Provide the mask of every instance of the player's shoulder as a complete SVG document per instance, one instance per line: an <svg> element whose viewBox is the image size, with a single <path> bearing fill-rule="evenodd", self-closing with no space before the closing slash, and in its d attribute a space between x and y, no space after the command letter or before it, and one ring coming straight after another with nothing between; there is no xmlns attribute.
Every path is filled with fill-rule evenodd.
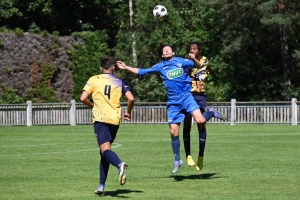
<svg viewBox="0 0 300 200"><path fill-rule="evenodd" d="M176 56L172 59L175 60L184 60L186 58L178 57L180 56Z"/></svg>
<svg viewBox="0 0 300 200"><path fill-rule="evenodd" d="M94 75L89 78L89 82L90 81L96 80L100 78L101 74L96 74L98 75Z"/></svg>
<svg viewBox="0 0 300 200"><path fill-rule="evenodd" d="M152 68L161 68L165 65L165 61L163 60L161 60L161 61L153 65Z"/></svg>
<svg viewBox="0 0 300 200"><path fill-rule="evenodd" d="M205 61L206 60L207 62L207 57L205 56L201 56L200 61Z"/></svg>
<svg viewBox="0 0 300 200"><path fill-rule="evenodd" d="M193 65L194 64L193 61L187 58L178 57L174 57L175 60L173 61L176 62L181 63L185 65Z"/></svg>
<svg viewBox="0 0 300 200"><path fill-rule="evenodd" d="M185 58L180 57L176 56L178 57L174 57L172 60L172 62L181 63L183 63L190 60Z"/></svg>

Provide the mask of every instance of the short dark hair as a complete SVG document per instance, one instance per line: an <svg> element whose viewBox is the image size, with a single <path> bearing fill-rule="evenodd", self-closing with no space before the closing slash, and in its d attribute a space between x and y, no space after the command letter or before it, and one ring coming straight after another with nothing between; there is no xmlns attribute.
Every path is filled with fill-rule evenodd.
<svg viewBox="0 0 300 200"><path fill-rule="evenodd" d="M116 64L116 61L114 57L104 57L106 58L102 58L100 62L101 67L106 70L110 68L111 66Z"/></svg>
<svg viewBox="0 0 300 200"><path fill-rule="evenodd" d="M200 51L202 48L202 43L198 42L192 42L188 45L187 49L188 47L188 53L190 49L190 46L193 44L195 44Z"/></svg>

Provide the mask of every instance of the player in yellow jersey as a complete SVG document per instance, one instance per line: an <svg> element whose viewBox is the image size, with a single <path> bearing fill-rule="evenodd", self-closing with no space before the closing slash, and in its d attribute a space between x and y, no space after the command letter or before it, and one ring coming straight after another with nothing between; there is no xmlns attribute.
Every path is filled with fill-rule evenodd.
<svg viewBox="0 0 300 200"><path fill-rule="evenodd" d="M200 69L198 68L194 68L189 71L189 75L192 81L192 87L191 92L200 109L202 113L205 112L206 108L207 96L205 92L205 82L207 77L211 71L208 61L206 57L201 55L202 44L198 42L193 42L189 44L189 53L195 54L195 58L199 61L201 65ZM186 114L185 116L183 128L183 135L184 145L188 166L195 166L195 163L191 155L190 148L190 135L192 119L192 115ZM199 151L197 164L196 169L200 171L203 167L203 159L205 147L206 139L206 124L197 124L198 128L199 138ZM225 120L225 117L219 119Z"/></svg>
<svg viewBox="0 0 300 200"><path fill-rule="evenodd" d="M117 154L111 150L111 145L115 140L120 123L121 115L121 108L120 99L124 93L128 100L127 103L128 105L127 110L124 114L124 120L130 120L131 116L130 116L134 103L134 97L131 91L131 89L123 79L121 79L114 75L116 60L111 57L102 58L100 69L102 73L89 78L83 89L80 99L84 104L92 108L94 130L100 150L100 183L94 193L101 196L103 194L110 164L118 168L119 172L119 181L121 185L124 185L126 181L126 177L127 163L121 161ZM92 95L93 103L88 99L89 95Z"/></svg>

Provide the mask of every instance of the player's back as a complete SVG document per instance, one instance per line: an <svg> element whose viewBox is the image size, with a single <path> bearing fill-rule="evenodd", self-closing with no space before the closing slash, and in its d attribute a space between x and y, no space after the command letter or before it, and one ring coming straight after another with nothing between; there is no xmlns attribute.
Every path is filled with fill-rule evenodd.
<svg viewBox="0 0 300 200"><path fill-rule="evenodd" d="M94 106L92 111L93 113L93 121L97 121L102 122L118 125L120 123L121 111L120 99L122 95L123 80L111 74L99 74L101 75L92 76L88 81L84 88L90 95L92 92L92 97L94 102Z"/></svg>

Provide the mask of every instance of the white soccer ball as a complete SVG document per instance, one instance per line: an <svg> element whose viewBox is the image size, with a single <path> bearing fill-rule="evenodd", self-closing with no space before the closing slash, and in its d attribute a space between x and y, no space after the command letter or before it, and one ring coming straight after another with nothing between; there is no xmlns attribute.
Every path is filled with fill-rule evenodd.
<svg viewBox="0 0 300 200"><path fill-rule="evenodd" d="M166 7L161 5L157 5L153 10L153 15L157 18L163 18L166 14L167 16L167 11Z"/></svg>

